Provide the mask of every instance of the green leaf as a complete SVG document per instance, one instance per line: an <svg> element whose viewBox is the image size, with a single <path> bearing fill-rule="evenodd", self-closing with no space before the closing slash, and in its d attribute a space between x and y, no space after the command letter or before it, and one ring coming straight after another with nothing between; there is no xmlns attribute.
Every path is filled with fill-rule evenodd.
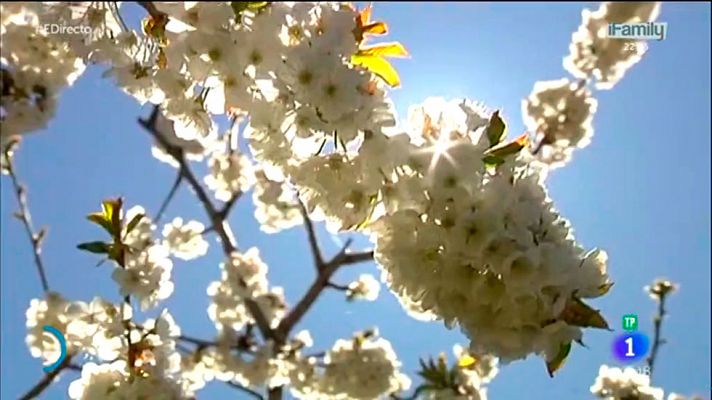
<svg viewBox="0 0 712 400"><path fill-rule="evenodd" d="M552 361L546 361L547 370L550 376L553 377L555 372L561 368L565 362L570 352L571 348L571 342L560 345L559 351Z"/></svg>
<svg viewBox="0 0 712 400"><path fill-rule="evenodd" d="M599 311L592 308L576 297L573 297L567 304L560 317L565 322L570 325L581 327L590 327L602 329L609 329L609 326Z"/></svg>
<svg viewBox="0 0 712 400"><path fill-rule="evenodd" d="M82 243L78 245L78 249L82 250L96 254L105 254L109 253L111 246L110 244L99 241L91 242Z"/></svg>
<svg viewBox="0 0 712 400"><path fill-rule="evenodd" d="M110 234L113 236L113 231L110 220L107 220L103 212L98 212L87 215L87 219L99 225Z"/></svg>
<svg viewBox="0 0 712 400"><path fill-rule="evenodd" d="M486 134L488 139L489 139L490 147L492 147L500 143L504 135L506 126L503 120L499 115L499 111L497 109L490 118L489 124L486 130Z"/></svg>
<svg viewBox="0 0 712 400"><path fill-rule="evenodd" d="M135 215L128 224L126 228L126 232L127 234L131 232L138 224L143 218L145 215L140 213L140 214Z"/></svg>

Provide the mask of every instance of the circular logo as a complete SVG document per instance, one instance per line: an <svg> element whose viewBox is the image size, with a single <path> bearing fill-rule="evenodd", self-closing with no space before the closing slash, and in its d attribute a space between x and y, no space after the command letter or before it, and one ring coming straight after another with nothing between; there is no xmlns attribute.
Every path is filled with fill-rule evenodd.
<svg viewBox="0 0 712 400"><path fill-rule="evenodd" d="M636 362L643 358L648 352L650 343L648 337L644 334L637 332L629 332L616 337L613 343L612 349L614 357L619 361L625 363Z"/></svg>
<svg viewBox="0 0 712 400"><path fill-rule="evenodd" d="M65 339L63 335L59 330L52 326L46 325L42 329L55 337L58 342L60 346L60 355L54 363L44 366L43 369L46 372L50 372L58 368L62 363L66 357L66 343Z"/></svg>

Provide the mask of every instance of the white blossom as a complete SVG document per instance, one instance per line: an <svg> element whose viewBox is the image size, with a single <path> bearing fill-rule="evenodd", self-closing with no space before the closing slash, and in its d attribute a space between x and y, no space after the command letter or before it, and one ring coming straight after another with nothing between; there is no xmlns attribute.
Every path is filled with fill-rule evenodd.
<svg viewBox="0 0 712 400"><path fill-rule="evenodd" d="M561 166L569 161L573 152L577 148L583 148L590 144L593 133L592 120L597 108L597 102L582 82L575 83L565 79L537 82L528 98L522 102L522 114L528 130L536 134L541 142L538 154L536 154L537 159L553 168Z"/></svg>
<svg viewBox="0 0 712 400"><path fill-rule="evenodd" d="M569 47L571 53L563 60L564 67L577 78L582 79L597 78L596 88L604 90L612 88L623 76L627 70L640 61L647 50L647 46L639 44L631 46L629 41L609 38L607 32L609 23L642 23L655 21L660 13L660 2L603 2L598 10L591 11L585 8L582 12L582 23L572 37L572 41Z"/></svg>
<svg viewBox="0 0 712 400"><path fill-rule="evenodd" d="M608 400L622 400L631 398L635 398L639 400L662 400L664 396L664 390L650 386L650 376L638 373L632 368L628 367L623 369L602 365L599 370L599 373L594 384L590 389L593 394L600 398Z"/></svg>
<svg viewBox="0 0 712 400"><path fill-rule="evenodd" d="M119 286L119 290L122 296L131 296L139 301L142 311L153 307L170 296L175 288L170 278L173 265L170 259L168 250L165 246L158 244L151 246L140 252L129 253L126 258L125 267L117 266L112 274L112 278Z"/></svg>
<svg viewBox="0 0 712 400"><path fill-rule="evenodd" d="M208 249L208 242L203 238L202 233L205 229L204 225L197 221L189 221L184 224L182 218L176 217L170 224L166 224L163 229L163 235L170 252L177 257L186 260L190 260L205 255Z"/></svg>
<svg viewBox="0 0 712 400"><path fill-rule="evenodd" d="M231 154L217 154L213 155L209 162L210 174L205 178L205 182L209 188L215 192L215 196L218 200L227 201L235 194L247 191L254 184L254 174L252 165L249 160L245 155L236 152Z"/></svg>
<svg viewBox="0 0 712 400"><path fill-rule="evenodd" d="M360 299L368 301L375 301L378 297L380 290L380 284L371 274L361 274L357 280L349 284L346 294L349 299Z"/></svg>

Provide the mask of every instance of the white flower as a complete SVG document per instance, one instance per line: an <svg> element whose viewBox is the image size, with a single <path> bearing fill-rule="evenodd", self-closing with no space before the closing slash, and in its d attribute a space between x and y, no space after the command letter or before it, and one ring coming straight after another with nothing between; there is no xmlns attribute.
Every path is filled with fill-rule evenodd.
<svg viewBox="0 0 712 400"><path fill-rule="evenodd" d="M127 255L125 268L117 266L112 274L112 278L119 286L119 290L122 296L131 296L139 300L142 310L154 307L159 302L169 297L175 288L170 278L173 265L168 255L168 249L162 245L152 245L143 251Z"/></svg>
<svg viewBox="0 0 712 400"><path fill-rule="evenodd" d="M276 323L282 317L284 310L284 300L283 293L275 288L270 292L267 280L267 274L268 266L260 259L258 248L252 248L244 253L233 253L228 261L220 264L222 272L221 280L211 283L207 291L212 300L207 313L221 332L227 329L239 330L247 323L253 322L252 316L248 311L244 302L245 297L257 300L263 311L269 314L270 323Z"/></svg>
<svg viewBox="0 0 712 400"><path fill-rule="evenodd" d="M327 354L324 360L326 364L323 375L319 383L319 391L331 396L346 396L353 399L374 399L387 394L405 390L410 386L410 380L398 370L401 365L390 343L383 338L367 337L361 334L353 339L347 340L338 340Z"/></svg>
<svg viewBox="0 0 712 400"><path fill-rule="evenodd" d="M296 203L296 199L286 182L273 181L268 178L263 170L259 170L255 172L256 182L253 194L253 201L255 205L255 217L260 224L261 230L268 233L275 233L292 227L301 224L303 220L299 207Z"/></svg>
<svg viewBox="0 0 712 400"><path fill-rule="evenodd" d="M375 301L378 297L380 290L380 284L371 274L361 274L357 280L349 284L346 294L349 299L360 299L368 301Z"/></svg>
<svg viewBox="0 0 712 400"><path fill-rule="evenodd" d="M215 196L218 200L227 201L235 194L247 191L254 183L254 174L252 165L246 156L237 152L229 154L214 154L209 161L210 173L205 179L208 188L215 192Z"/></svg>
<svg viewBox="0 0 712 400"><path fill-rule="evenodd" d="M127 223L131 221L139 215L143 215L139 221L130 232L124 232L123 237L124 244L125 244L135 250L142 251L146 249L153 244L153 232L156 228L156 227L146 213L145 209L141 206L134 206L126 211L124 219Z"/></svg>
<svg viewBox="0 0 712 400"><path fill-rule="evenodd" d="M58 342L50 335L44 333L43 326L52 326L61 332L65 332L69 319L68 310L70 303L57 293L49 292L45 300L35 299L32 300L26 314L28 333L26 341L32 356L36 358L42 358L47 362L53 362L60 356L60 350ZM73 347L71 343L67 343L70 349Z"/></svg>
<svg viewBox="0 0 712 400"><path fill-rule="evenodd" d="M173 255L184 260L190 260L205 255L208 249L208 242L203 238L202 233L205 229L202 223L195 221L190 221L184 224L182 218L176 217L171 223L165 225L162 232L166 243L169 249Z"/></svg>
<svg viewBox="0 0 712 400"><path fill-rule="evenodd" d="M622 400L632 398L640 400L662 400L664 395L664 390L650 386L650 378L648 375L638 374L634 369L629 367L624 369L609 367L603 364L599 370L599 374L594 384L590 389L593 394L600 398L608 400Z"/></svg>
<svg viewBox="0 0 712 400"><path fill-rule="evenodd" d="M163 400L186 400L190 398L183 393L178 383L161 375L137 376L129 376L125 361L118 361L113 363L99 365L92 363L85 364L82 369L81 377L70 384L68 393L70 398L74 400L114 400L147 398Z"/></svg>
<svg viewBox="0 0 712 400"><path fill-rule="evenodd" d="M562 166L570 160L572 152L577 148L583 148L590 144L593 133L592 120L597 108L597 102L582 82L576 83L562 79L554 81L537 82L530 96L522 102L522 114L528 130L536 134L541 142L541 147L536 157L551 168Z"/></svg>

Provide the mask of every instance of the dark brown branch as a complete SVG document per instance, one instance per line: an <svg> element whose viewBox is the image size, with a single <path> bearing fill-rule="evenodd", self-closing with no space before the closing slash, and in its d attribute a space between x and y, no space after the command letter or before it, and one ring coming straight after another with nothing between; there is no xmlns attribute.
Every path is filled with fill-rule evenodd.
<svg viewBox="0 0 712 400"><path fill-rule="evenodd" d="M139 119L139 123L152 135L165 150L170 155L178 162L180 171L184 178L192 188L206 212L216 233L219 235L224 254L228 257L234 252L238 250L231 233L227 220L227 215L223 215L215 206L198 180L192 171L185 157L181 148L171 144L164 138L162 133L155 129L155 123L160 111L156 106L148 120ZM244 298L245 305L254 319L262 335L266 339L272 339L274 334L267 319L257 303L252 298ZM245 282L241 280L240 284L246 286Z"/></svg>
<svg viewBox="0 0 712 400"><path fill-rule="evenodd" d="M15 172L11 157L11 149L9 145L4 151L4 156L6 159L6 169L11 179L16 197L19 207L19 211L14 215L22 222L29 240L32 246L35 264L39 275L42 287L45 293L49 292L49 286L43 262L41 256L41 247L42 241L46 233L45 228L35 233L32 225L31 216L27 202L26 189L20 182Z"/></svg>
<svg viewBox="0 0 712 400"><path fill-rule="evenodd" d="M46 374L38 383L22 396L18 400L28 400L36 398L53 383L54 379L65 369L69 368L71 364L72 359L72 355L67 355L61 364L54 370Z"/></svg>
<svg viewBox="0 0 712 400"><path fill-rule="evenodd" d="M251 397L256 399L263 400L264 398L261 394L253 390L236 383L227 380L226 384L251 396Z"/></svg>

